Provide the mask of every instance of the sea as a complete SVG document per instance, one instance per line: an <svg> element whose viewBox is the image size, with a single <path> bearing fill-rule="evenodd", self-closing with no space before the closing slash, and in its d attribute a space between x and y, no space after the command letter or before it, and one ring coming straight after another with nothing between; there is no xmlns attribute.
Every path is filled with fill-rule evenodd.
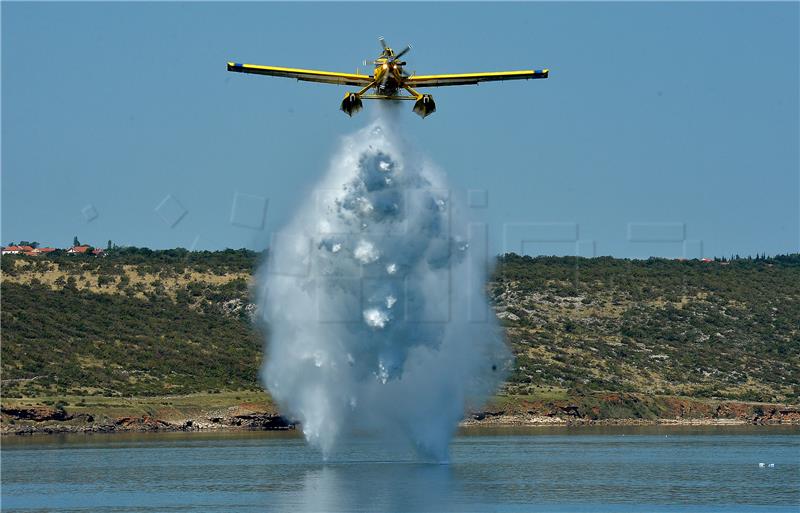
<svg viewBox="0 0 800 513"><path fill-rule="evenodd" d="M326 460L296 432L258 432L83 434L3 437L0 453L1 511L12 512L379 512L790 512L800 512L800 426L736 426L714 427L659 426L583 427L468 428L461 430L451 443L449 462L420 462L400 444L360 435L342 441Z"/></svg>

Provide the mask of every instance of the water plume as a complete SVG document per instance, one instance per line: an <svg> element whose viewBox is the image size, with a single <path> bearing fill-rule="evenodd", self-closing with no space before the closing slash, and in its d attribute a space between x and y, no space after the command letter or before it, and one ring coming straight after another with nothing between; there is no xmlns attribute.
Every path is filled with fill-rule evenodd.
<svg viewBox="0 0 800 513"><path fill-rule="evenodd" d="M293 220L273 238L268 258L260 274L260 309L269 331L262 379L286 415L300 421L307 440L320 448L327 458L340 438L356 431L390 440L408 442L421 460L447 461L448 444L466 408L479 407L504 377L508 354L500 332L488 310L484 291L487 267L485 247L472 247L463 204L450 192L443 174L401 139L395 112L383 111L370 125L344 138L327 171L308 200L301 205Z"/></svg>

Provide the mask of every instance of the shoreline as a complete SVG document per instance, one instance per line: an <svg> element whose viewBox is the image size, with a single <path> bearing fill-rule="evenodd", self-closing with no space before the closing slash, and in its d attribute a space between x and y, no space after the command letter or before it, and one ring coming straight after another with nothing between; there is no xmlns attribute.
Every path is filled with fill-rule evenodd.
<svg viewBox="0 0 800 513"><path fill-rule="evenodd" d="M677 427L727 427L744 426L777 427L795 426L800 428L800 421L780 421L754 422L738 419L608 419L579 421L563 419L520 419L514 416L510 416L488 422L469 419L462 420L458 425L458 429L503 428L577 428L606 426L611 427L635 427L654 426ZM43 436L73 434L140 434L151 433L155 434L172 433L224 433L269 431L274 432L294 432L301 433L300 424L294 423L281 427L270 427L223 425L198 425L190 426L157 422L155 426L146 419L141 424L134 426L122 426L111 424L98 424L78 427L74 426L49 424L38 426L21 426L17 429L3 429L0 433L0 439L16 437Z"/></svg>
<svg viewBox="0 0 800 513"><path fill-rule="evenodd" d="M300 431L298 422L290 420L274 412L241 411L241 407L231 407L224 413L217 411L197 415L165 419L148 415L97 418L88 414L71 415L63 411L44 407L18 408L2 407L3 421L0 425L0 437L71 434L156 433L181 432L185 433L261 431ZM800 410L793 407L774 407L754 416L716 417L613 418L587 418L574 415L558 415L523 412L483 412L473 413L459 422L458 429L518 427L569 428L599 426L739 426L800 426Z"/></svg>
<svg viewBox="0 0 800 513"><path fill-rule="evenodd" d="M544 416L531 416L505 415L488 420L465 419L459 423L459 427L538 427L577 427L600 426L742 426L746 425L767 426L800 426L800 419L782 420L778 419L764 420L717 418L671 418L649 419L630 418L610 419L595 419L553 418Z"/></svg>
<svg viewBox="0 0 800 513"><path fill-rule="evenodd" d="M78 433L185 432L243 431L289 431L298 429L299 423L282 415L281 408L264 392L239 390L207 394L202 393L177 396L129 397L71 396L12 398L4 397L0 406L0 436ZM498 394L476 409L469 409L459 424L459 428L496 427L658 426L800 425L800 404L751 402L631 393L598 392L572 396Z"/></svg>

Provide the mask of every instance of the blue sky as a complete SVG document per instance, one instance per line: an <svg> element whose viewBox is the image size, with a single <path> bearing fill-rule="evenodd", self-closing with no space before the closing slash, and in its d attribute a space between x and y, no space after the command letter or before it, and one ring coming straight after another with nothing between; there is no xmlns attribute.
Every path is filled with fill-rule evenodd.
<svg viewBox="0 0 800 513"><path fill-rule="evenodd" d="M402 123L414 145L446 172L457 194L486 190L487 206L474 214L488 223L491 250L538 253L667 257L798 252L800 245L798 3L658 3L366 4L182 3L2 4L2 243L29 239L56 246L68 246L74 235L91 244L115 243L150 247L263 248L307 196L326 167L341 137L369 123L371 105L351 120L337 109L346 88L225 72L226 60L352 72L377 54L379 34L397 47L413 42L408 69L421 74L549 67L551 79L432 89L439 110L424 121L405 111Z"/></svg>

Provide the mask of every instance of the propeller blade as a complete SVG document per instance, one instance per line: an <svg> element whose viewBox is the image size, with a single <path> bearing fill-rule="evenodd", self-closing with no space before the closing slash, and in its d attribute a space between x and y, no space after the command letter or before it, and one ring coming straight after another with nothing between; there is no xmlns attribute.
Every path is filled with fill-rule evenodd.
<svg viewBox="0 0 800 513"><path fill-rule="evenodd" d="M380 36L379 39L379 41L383 49L386 50L387 46L386 42L385 41L383 36Z"/></svg>
<svg viewBox="0 0 800 513"><path fill-rule="evenodd" d="M394 54L393 60L396 60L401 57L413 48L412 47L411 45L407 45L404 49L395 55Z"/></svg>

